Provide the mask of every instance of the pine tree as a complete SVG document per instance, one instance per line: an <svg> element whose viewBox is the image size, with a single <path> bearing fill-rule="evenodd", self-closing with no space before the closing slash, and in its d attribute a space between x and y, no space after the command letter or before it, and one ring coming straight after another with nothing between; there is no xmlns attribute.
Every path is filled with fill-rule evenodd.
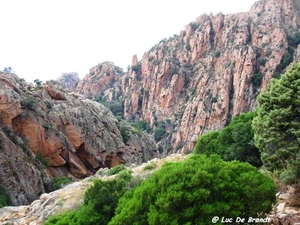
<svg viewBox="0 0 300 225"><path fill-rule="evenodd" d="M280 171L288 169L294 171L298 178L300 177L300 63L291 66L290 68L279 80L273 79L266 91L261 92L258 98L258 116L253 120L254 138L255 143L260 150L262 160L265 166L272 171L278 170Z"/></svg>

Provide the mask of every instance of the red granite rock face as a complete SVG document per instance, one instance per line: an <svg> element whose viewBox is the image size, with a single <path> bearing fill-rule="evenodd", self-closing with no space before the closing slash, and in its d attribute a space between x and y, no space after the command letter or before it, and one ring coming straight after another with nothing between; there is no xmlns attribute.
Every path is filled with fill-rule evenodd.
<svg viewBox="0 0 300 225"><path fill-rule="evenodd" d="M265 89L273 75L277 75L283 72L282 64L287 54L294 50L294 61L299 59L299 49L298 44L294 45L289 41L292 36L300 30L299 2L291 0L263 0L255 3L249 12L225 15L221 13L214 15L203 15L185 27L183 31L171 38L162 40L150 50L144 54L140 61L134 56L128 72L111 84L109 89L105 87L99 88L96 92L92 91L92 84L102 81L89 73L84 79L85 86L90 88L79 89L82 94L95 96L99 92L109 100L118 100L120 96L124 96L124 116L128 119L145 120L154 127L155 121L171 121L173 128L165 139L172 147L171 153L180 150L187 152L192 151L196 140L201 135L212 130L221 129L231 117L237 115L242 112L254 110L256 106L256 98L260 91ZM91 71L97 70L94 66Z"/></svg>
<svg viewBox="0 0 300 225"><path fill-rule="evenodd" d="M119 122L106 107L94 101L87 99L80 95L71 92L67 92L54 81L48 82L42 86L38 85L34 86L28 84L20 79L16 75L3 72L0 76L0 148L1 161L0 170L1 175L0 186L11 188L7 191L13 199L12 203L16 205L29 203L45 191L43 183L51 186L51 177L60 176L68 176L74 180L89 176L96 172L99 168L110 167L126 163L136 163L156 157L156 147L154 141L148 136L148 145L134 157L129 157L132 153L131 148L139 148L145 141L136 142L137 146L125 145L120 130ZM14 194L20 190L21 198L16 198ZM130 140L138 139L137 135L131 134ZM25 182L18 183L21 179ZM11 174L15 175L8 179ZM7 182L11 183L8 187Z"/></svg>

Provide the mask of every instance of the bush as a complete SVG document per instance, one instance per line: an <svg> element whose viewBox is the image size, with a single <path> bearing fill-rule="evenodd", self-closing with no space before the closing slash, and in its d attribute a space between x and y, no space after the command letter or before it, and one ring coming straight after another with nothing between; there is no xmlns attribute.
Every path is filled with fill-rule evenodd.
<svg viewBox="0 0 300 225"><path fill-rule="evenodd" d="M119 198L123 195L126 190L126 182L121 179L117 179L113 180L103 181L99 180L95 180L92 186L86 191L83 204L78 211L67 212L57 216L51 216L43 225L83 225L108 224L108 223L114 215L115 209L117 205Z"/></svg>
<svg viewBox="0 0 300 225"><path fill-rule="evenodd" d="M166 132L165 126L163 122L159 122L158 124L157 122L157 126L154 131L154 137L155 141L160 141L162 139Z"/></svg>
<svg viewBox="0 0 300 225"><path fill-rule="evenodd" d="M144 171L149 170L154 170L157 166L157 164L153 162L152 162L148 164L143 168Z"/></svg>
<svg viewBox="0 0 300 225"><path fill-rule="evenodd" d="M287 185L296 183L297 179L295 172L291 170L285 170L280 174L280 178L281 182Z"/></svg>
<svg viewBox="0 0 300 225"><path fill-rule="evenodd" d="M221 53L221 52L222 51L218 50L214 52L214 57L218 57L216 58L220 57Z"/></svg>
<svg viewBox="0 0 300 225"><path fill-rule="evenodd" d="M276 187L272 179L263 174L254 167L246 163L241 163L236 161L230 162L225 162L215 155L208 157L201 155L195 155L190 158L182 162L176 163L167 163L139 186L124 194L120 199L116 210L116 214L108 225L131 224L210 224L211 219L215 216L234 217L261 217L272 209L272 205L276 199L275 195Z"/></svg>
<svg viewBox="0 0 300 225"><path fill-rule="evenodd" d="M110 176L116 174L117 174L122 171L126 169L126 167L122 164L117 166L116 166L108 170L107 175Z"/></svg>
<svg viewBox="0 0 300 225"><path fill-rule="evenodd" d="M254 73L252 78L252 82L254 86L260 86L261 84L261 82L263 78L263 74L261 73Z"/></svg>
<svg viewBox="0 0 300 225"><path fill-rule="evenodd" d="M49 130L51 128L51 124L49 122L45 122L43 125L43 127L47 130Z"/></svg>
<svg viewBox="0 0 300 225"><path fill-rule="evenodd" d="M10 199L4 188L0 186L0 208L4 207L9 205L10 201Z"/></svg>
<svg viewBox="0 0 300 225"><path fill-rule="evenodd" d="M37 100L35 98L29 97L28 98L24 98L21 102L21 106L27 109L31 110L35 110L37 106Z"/></svg>
<svg viewBox="0 0 300 225"><path fill-rule="evenodd" d="M36 159L40 162L46 167L50 164L49 163L48 159L44 157L42 152L38 152L36 155Z"/></svg>
<svg viewBox="0 0 300 225"><path fill-rule="evenodd" d="M136 74L140 74L141 72L141 65L139 62L138 64L131 66L131 70L135 72Z"/></svg>
<svg viewBox="0 0 300 225"><path fill-rule="evenodd" d="M294 54L294 49L290 47L288 48L288 52L284 54L283 59L282 57L281 63L277 66L276 71L278 72L282 72L286 67L292 63Z"/></svg>
<svg viewBox="0 0 300 225"><path fill-rule="evenodd" d="M123 170L122 170L118 173L117 178L120 179L121 179L127 182L131 180L133 178L131 174L132 172L131 170L125 169Z"/></svg>
<svg viewBox="0 0 300 225"><path fill-rule="evenodd" d="M292 35L287 37L288 39L288 41L289 45L290 45L296 48L300 43L300 32L297 32Z"/></svg>
<svg viewBox="0 0 300 225"><path fill-rule="evenodd" d="M263 57L261 58L260 59L259 57L258 62L260 66L265 66L265 65L267 61L267 59Z"/></svg>
<svg viewBox="0 0 300 225"><path fill-rule="evenodd" d="M57 176L59 177L55 177L53 178L54 186L55 190L59 189L68 184L71 183L70 177L69 179L67 176Z"/></svg>
<svg viewBox="0 0 300 225"><path fill-rule="evenodd" d="M120 129L120 130L122 138L123 138L123 143L124 141L125 145L130 138L130 135L127 129L123 127Z"/></svg>
<svg viewBox="0 0 300 225"><path fill-rule="evenodd" d="M237 117L233 118L229 125L220 131L213 131L207 134L201 136L198 140L194 149L194 152L200 154L205 154L207 155L216 154L220 155L223 159L228 161L233 160L238 160L243 162L247 162L254 166L259 167L263 164L260 159L260 153L258 148L254 144L254 132L252 128L252 124L253 118L257 115L256 112L251 112L247 113L243 113Z"/></svg>

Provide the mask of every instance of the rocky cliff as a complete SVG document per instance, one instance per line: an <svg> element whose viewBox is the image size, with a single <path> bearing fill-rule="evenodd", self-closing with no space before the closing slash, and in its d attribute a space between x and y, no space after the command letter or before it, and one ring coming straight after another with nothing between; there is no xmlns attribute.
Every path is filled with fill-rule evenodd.
<svg viewBox="0 0 300 225"><path fill-rule="evenodd" d="M290 63L299 59L300 51L300 5L298 0L262 0L255 3L251 8L249 12L225 15L221 13L214 15L202 15L184 28L179 35L163 40L144 54L140 61L134 55L130 69L123 76L115 76L110 73L105 78L103 68L98 65L79 83L77 91L89 97L122 102L123 106L123 117L132 120L142 120L147 122L154 131L163 123L162 137L156 138L159 142L159 148L166 154L177 151L188 152L192 150L197 139L201 135L212 130L221 129L234 116L244 111L254 110L256 106L256 98L260 91L266 88L272 77L278 78ZM108 71L112 71L114 67L110 66ZM110 82L113 78L114 82Z"/></svg>
<svg viewBox="0 0 300 225"><path fill-rule="evenodd" d="M73 92L67 92L54 81L50 81L45 84L30 85L12 73L0 73L0 182L0 186L5 188L11 199L13 205L27 204L38 197L41 193L53 189L52 178L64 175L73 180L80 179L91 175L100 168L113 166L126 163L138 163L148 160L157 156L155 143L147 134L137 134L127 131L126 145L120 130L120 125L109 109L98 103Z"/></svg>

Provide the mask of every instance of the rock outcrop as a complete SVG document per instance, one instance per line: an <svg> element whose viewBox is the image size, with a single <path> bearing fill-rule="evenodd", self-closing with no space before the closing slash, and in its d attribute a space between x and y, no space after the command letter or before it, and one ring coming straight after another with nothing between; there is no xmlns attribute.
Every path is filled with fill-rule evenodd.
<svg viewBox="0 0 300 225"><path fill-rule="evenodd" d="M51 178L58 176L68 176L73 180L80 179L94 174L99 168L110 167L126 163L139 163L157 157L156 145L152 139L148 136L137 141L137 135L131 134L126 146L120 131L120 125L109 109L98 103L73 92L67 92L56 82L50 81L43 85L32 86L23 81L13 74L9 73L0 73L0 144L0 185L6 190L10 197L13 205L27 204L37 198L40 194L53 189Z"/></svg>
<svg viewBox="0 0 300 225"><path fill-rule="evenodd" d="M78 73L74 72L69 72L71 73L62 73L60 77L58 79L57 77L57 82L61 84L63 87L71 90L75 90L80 80Z"/></svg>
<svg viewBox="0 0 300 225"><path fill-rule="evenodd" d="M249 12L243 13L224 15L220 13L213 15L204 14L188 25L179 35L163 40L143 55L140 61L134 56L129 71L122 76L114 76L114 83L99 80L95 75L97 67L91 69L92 73L88 74L78 86L77 91L87 96L103 98L114 101L119 101L121 95L124 102L124 118L132 120L142 120L148 122L154 130L158 122L171 121L171 127L159 142L165 154L178 151L191 152L198 137L208 131L221 129L234 116L244 111L250 111L256 109L256 98L260 91L266 88L272 77L278 77L292 61L299 60L300 38L300 9L299 2L294 0L262 0L255 3ZM109 83L109 87L104 85L95 87L92 86L98 83Z"/></svg>
<svg viewBox="0 0 300 225"><path fill-rule="evenodd" d="M113 89L115 81L116 83L124 73L122 69L121 68L114 65L114 63L110 62L104 62L97 65L90 69L89 74L82 79L79 83L75 91L81 94L82 94L91 99L100 101L104 99L100 98L104 95L104 91L108 92L109 91L114 92L118 91L115 89ZM107 100L112 100L111 96L107 95L109 99Z"/></svg>

